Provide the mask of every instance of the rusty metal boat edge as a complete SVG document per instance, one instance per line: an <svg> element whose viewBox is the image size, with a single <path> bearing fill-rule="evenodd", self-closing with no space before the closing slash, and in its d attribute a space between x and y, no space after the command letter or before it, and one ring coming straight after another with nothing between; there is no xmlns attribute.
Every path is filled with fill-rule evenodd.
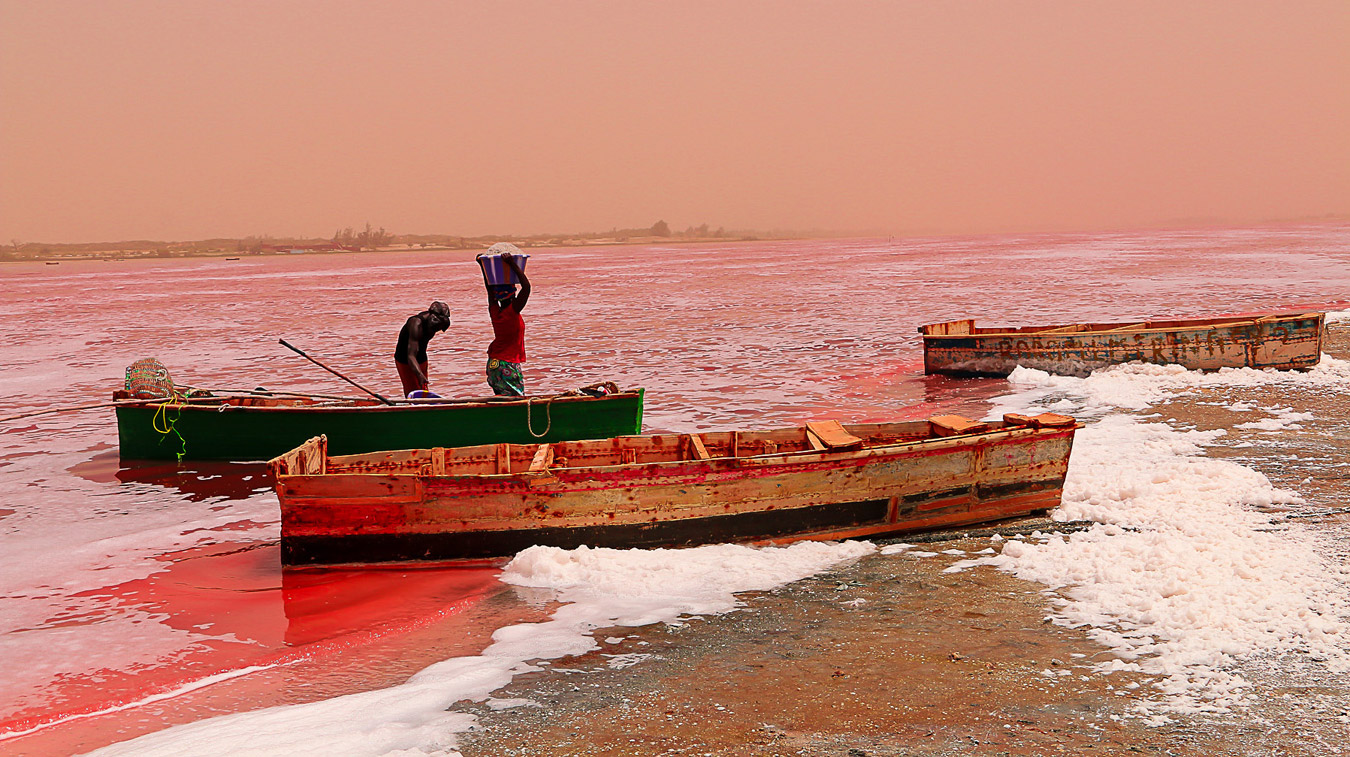
<svg viewBox="0 0 1350 757"><path fill-rule="evenodd" d="M1061 375L1084 376L1097 368L1132 362L1180 365L1188 369L1209 371L1227 368L1307 369L1319 363L1325 328L1325 313L1309 312L1203 319L1018 327L977 327L971 318L921 326L926 373L960 376L1006 376L1020 365Z"/></svg>
<svg viewBox="0 0 1350 757"><path fill-rule="evenodd" d="M500 444L329 457L323 436L269 462L281 508L282 563L289 567L412 561L478 561L509 556L533 544L562 547L676 547L732 541L761 543L876 537L994 521L1047 511L1059 503L1077 422L1066 416L1047 413L982 423L950 415L912 422L846 425L828 421L779 430L640 435L547 444Z"/></svg>

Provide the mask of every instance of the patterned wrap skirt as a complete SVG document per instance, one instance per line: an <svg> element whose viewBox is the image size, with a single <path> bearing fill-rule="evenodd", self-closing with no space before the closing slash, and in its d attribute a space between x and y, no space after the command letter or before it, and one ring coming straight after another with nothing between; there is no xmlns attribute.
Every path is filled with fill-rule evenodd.
<svg viewBox="0 0 1350 757"><path fill-rule="evenodd" d="M515 396L525 396L524 380L520 364L509 362L495 358L490 358L487 364L486 373L488 383L496 395Z"/></svg>

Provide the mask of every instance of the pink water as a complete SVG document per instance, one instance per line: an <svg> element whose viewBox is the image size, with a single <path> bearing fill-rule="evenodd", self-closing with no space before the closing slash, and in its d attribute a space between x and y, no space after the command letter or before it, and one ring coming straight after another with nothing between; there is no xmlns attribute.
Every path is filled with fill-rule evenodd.
<svg viewBox="0 0 1350 757"><path fill-rule="evenodd" d="M1095 235L791 241L706 245L534 250L529 271L536 290L527 309L528 388L537 393L605 380L648 389L646 428L678 430L787 425L815 417L878 421L962 408L1005 390L1004 381L924 378L916 325L962 317L1009 324L1147 319L1285 310L1346 309L1350 291L1350 224ZM0 424L0 732L32 732L0 742L0 753L65 754L218 713L320 698L396 682L428 662L481 649L492 629L526 613L489 570L388 570L282 574L277 559L277 506L256 465L125 466L118 461L112 412L101 408ZM244 258L12 264L0 267L0 415L102 401L121 383L124 367L143 356L162 359L178 382L223 389L267 388L349 394L356 391L276 344L283 337L379 392L398 391L391 355L400 323L436 298L451 303L455 324L430 346L432 387L447 395L484 395L483 367L490 330L474 251ZM263 670L148 703L213 676L256 668Z"/></svg>

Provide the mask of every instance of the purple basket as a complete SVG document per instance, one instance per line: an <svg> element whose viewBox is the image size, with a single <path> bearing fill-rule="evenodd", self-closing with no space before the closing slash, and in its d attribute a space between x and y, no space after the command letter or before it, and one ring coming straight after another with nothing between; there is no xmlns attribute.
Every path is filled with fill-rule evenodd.
<svg viewBox="0 0 1350 757"><path fill-rule="evenodd" d="M520 283L518 276L503 262L501 255L497 254L479 254L476 259L482 269L485 284L489 285L516 284ZM526 254L517 254L516 256L519 267L524 270L530 256Z"/></svg>

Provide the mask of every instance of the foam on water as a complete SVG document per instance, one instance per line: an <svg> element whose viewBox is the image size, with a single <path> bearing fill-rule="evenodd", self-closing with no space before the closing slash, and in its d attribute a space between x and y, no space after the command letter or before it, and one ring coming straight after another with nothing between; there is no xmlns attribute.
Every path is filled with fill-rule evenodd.
<svg viewBox="0 0 1350 757"><path fill-rule="evenodd" d="M828 544L809 542L782 548L758 549L735 545L718 545L680 550L639 550L530 548L517 555L506 568L501 580L517 585L545 590L550 600L562 602L546 622L511 625L495 631L492 644L479 655L449 659L422 670L402 685L310 703L225 716L175 727L95 751L99 757L177 755L321 755L328 757L379 755L455 755L455 735L475 725L475 716L445 710L461 700L485 702L516 675L541 669L535 662L583 654L598 648L596 629L678 622L696 615L723 613L737 608L737 592L769 590L872 552L875 548L865 541ZM637 661L620 660L619 667ZM514 705L517 700L494 700Z"/></svg>

